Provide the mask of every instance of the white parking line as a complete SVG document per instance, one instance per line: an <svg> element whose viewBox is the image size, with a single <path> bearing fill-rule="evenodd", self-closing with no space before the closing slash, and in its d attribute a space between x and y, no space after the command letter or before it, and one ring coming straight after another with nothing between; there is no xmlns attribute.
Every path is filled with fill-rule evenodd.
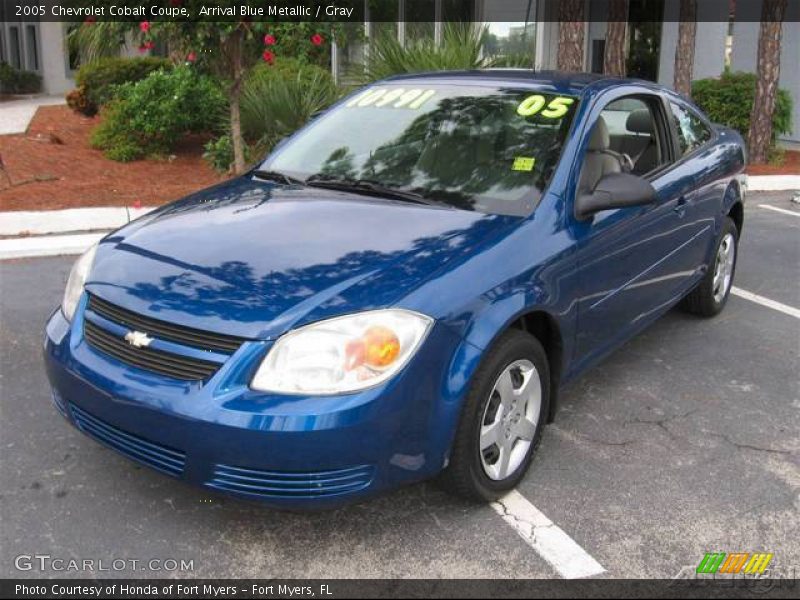
<svg viewBox="0 0 800 600"><path fill-rule="evenodd" d="M765 204L759 204L758 206L761 208L767 209L784 214L793 215L791 216L800 217L800 211L794 211L773 206Z"/></svg>
<svg viewBox="0 0 800 600"><path fill-rule="evenodd" d="M605 569L572 539L516 490L512 490L506 496L491 504L495 511L550 565L563 577L569 579L591 577L604 573Z"/></svg>
<svg viewBox="0 0 800 600"><path fill-rule="evenodd" d="M104 233L96 234L63 235L49 236L38 236L6 239L0 240L0 260L18 258L51 256L75 254L80 254L105 235Z"/></svg>
<svg viewBox="0 0 800 600"><path fill-rule="evenodd" d="M735 286L731 288L731 294L751 301L794 317L800 319L800 309L787 305L753 293L736 287Z"/></svg>

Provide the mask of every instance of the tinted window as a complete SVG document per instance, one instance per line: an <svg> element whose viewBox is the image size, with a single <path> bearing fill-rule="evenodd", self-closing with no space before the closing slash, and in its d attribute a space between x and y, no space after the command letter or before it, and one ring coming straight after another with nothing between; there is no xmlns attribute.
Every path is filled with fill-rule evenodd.
<svg viewBox="0 0 800 600"><path fill-rule="evenodd" d="M673 118L678 137L681 155L689 154L710 140L711 136L711 131L697 114L691 110L674 103L670 103Z"/></svg>
<svg viewBox="0 0 800 600"><path fill-rule="evenodd" d="M559 159L578 101L574 98L529 90L488 87L433 84L424 82L372 86L320 118L269 158L262 168L285 173L301 179L331 177L343 180L363 180L404 191L410 191L459 208L497 214L524 215L531 211L548 182Z"/></svg>

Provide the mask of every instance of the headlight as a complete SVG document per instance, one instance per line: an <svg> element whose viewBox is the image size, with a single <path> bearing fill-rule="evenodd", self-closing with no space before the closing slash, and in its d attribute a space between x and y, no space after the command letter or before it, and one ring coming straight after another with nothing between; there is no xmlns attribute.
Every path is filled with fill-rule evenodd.
<svg viewBox="0 0 800 600"><path fill-rule="evenodd" d="M331 394L351 392L374 386L385 381L402 369L418 348L429 330L433 319L417 313L400 309L387 309L360 313L323 321L294 330L278 339L261 364L252 381L251 388L262 391L295 394Z"/></svg>
<svg viewBox="0 0 800 600"><path fill-rule="evenodd" d="M85 283L93 263L97 247L96 243L82 254L74 264L70 273L66 287L62 303L62 310L68 321L72 320L78 303L83 292Z"/></svg>

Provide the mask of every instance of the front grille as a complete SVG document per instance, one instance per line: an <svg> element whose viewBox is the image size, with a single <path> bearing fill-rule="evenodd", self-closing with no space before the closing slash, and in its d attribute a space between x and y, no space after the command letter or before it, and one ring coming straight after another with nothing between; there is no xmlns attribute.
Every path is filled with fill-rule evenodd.
<svg viewBox="0 0 800 600"><path fill-rule="evenodd" d="M213 375L221 365L217 363L154 349L132 346L123 338L109 332L90 321L84 320L84 336L86 340L92 347L125 363L150 371L178 379L193 381L205 380Z"/></svg>
<svg viewBox="0 0 800 600"><path fill-rule="evenodd" d="M304 473L262 471L224 465L216 465L214 472L214 478L205 485L216 489L241 495L263 498L313 498L334 496L357 491L366 488L372 481L374 470L372 466L367 465L336 470Z"/></svg>
<svg viewBox="0 0 800 600"><path fill-rule="evenodd" d="M195 329L169 323L141 315L108 302L90 293L88 303L88 309L109 320L132 329L146 333L150 336L200 349L231 354L237 350L245 340L244 338Z"/></svg>
<svg viewBox="0 0 800 600"><path fill-rule="evenodd" d="M73 404L70 404L70 410L79 429L99 442L131 459L173 476L180 477L183 473L185 461L185 453L144 439L138 436L128 433L97 418Z"/></svg>

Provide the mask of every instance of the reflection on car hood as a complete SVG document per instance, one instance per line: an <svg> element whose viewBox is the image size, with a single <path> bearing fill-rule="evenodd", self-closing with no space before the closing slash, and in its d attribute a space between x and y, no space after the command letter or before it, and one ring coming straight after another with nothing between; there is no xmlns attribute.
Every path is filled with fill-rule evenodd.
<svg viewBox="0 0 800 600"><path fill-rule="evenodd" d="M192 327L246 337L274 338L292 327L331 316L392 305L454 259L470 254L519 219L479 213L402 203L324 190L277 186L243 178L201 192L147 215L106 238L101 244L86 289L111 302L152 317Z"/></svg>

